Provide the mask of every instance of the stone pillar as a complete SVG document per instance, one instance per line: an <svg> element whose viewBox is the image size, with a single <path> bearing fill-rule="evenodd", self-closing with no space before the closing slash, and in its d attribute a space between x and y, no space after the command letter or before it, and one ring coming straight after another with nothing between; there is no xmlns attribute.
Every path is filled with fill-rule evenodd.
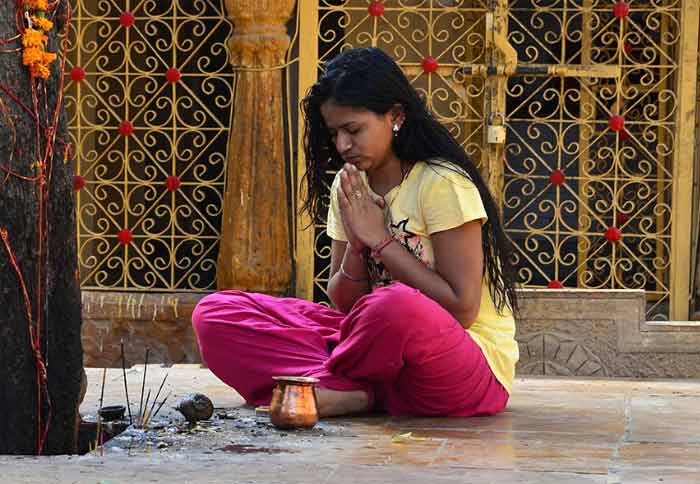
<svg viewBox="0 0 700 484"><path fill-rule="evenodd" d="M278 67L283 64L290 41L285 25L294 8L295 0L225 0L227 11L234 24L234 33L228 43L232 64L237 70L233 118L230 135L220 250L217 265L217 284L220 290L230 288L274 294L284 294L290 287L292 271L291 245L289 221L290 213L287 170L285 161L283 115L283 70Z"/></svg>

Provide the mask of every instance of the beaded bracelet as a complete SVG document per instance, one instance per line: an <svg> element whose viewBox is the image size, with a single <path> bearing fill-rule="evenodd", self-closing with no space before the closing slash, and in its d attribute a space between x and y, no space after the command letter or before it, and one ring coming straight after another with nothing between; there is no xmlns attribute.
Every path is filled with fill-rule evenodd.
<svg viewBox="0 0 700 484"><path fill-rule="evenodd" d="M366 282L369 280L366 278L356 278L348 274L345 270L342 262L341 262L339 270L341 276L353 282L359 283L362 282Z"/></svg>
<svg viewBox="0 0 700 484"><path fill-rule="evenodd" d="M394 240L393 235L390 234L384 239L372 248L371 257L377 259L380 255L383 250Z"/></svg>

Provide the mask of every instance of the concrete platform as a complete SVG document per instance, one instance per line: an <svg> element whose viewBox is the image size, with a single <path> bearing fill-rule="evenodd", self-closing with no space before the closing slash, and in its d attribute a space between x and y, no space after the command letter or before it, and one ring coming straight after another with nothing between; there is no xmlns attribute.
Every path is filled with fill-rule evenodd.
<svg viewBox="0 0 700 484"><path fill-rule="evenodd" d="M528 377L518 378L508 410L499 416L464 419L399 419L381 416L324 420L311 431L284 432L274 429L266 419L244 405L239 396L216 379L208 370L191 367L162 368L149 365L146 387L155 392L165 372L169 374L164 390L174 392L155 430L146 433L128 432L106 443L104 453L42 458L1 456L2 483L28 482L37 483L63 482L88 483L194 482L211 483L253 482L258 483L457 483L700 483L700 380L619 380ZM181 395L195 391L209 395L217 408L214 419L190 429L171 407ZM107 374L105 405L124 402L121 370L110 369ZM87 417L96 411L102 369L89 369L89 390L81 410ZM129 390L133 411L137 411L143 368L135 367L128 371Z"/></svg>

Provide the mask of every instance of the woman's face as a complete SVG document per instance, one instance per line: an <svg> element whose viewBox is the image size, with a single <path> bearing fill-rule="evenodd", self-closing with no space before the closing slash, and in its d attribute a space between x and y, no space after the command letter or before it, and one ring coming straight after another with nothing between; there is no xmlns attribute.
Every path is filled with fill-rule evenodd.
<svg viewBox="0 0 700 484"><path fill-rule="evenodd" d="M380 115L366 109L338 105L331 99L322 104L320 110L325 123L336 149L345 162L355 165L359 170L370 172L382 166L385 162L393 157L392 143L393 133L392 128L394 115L390 112Z"/></svg>

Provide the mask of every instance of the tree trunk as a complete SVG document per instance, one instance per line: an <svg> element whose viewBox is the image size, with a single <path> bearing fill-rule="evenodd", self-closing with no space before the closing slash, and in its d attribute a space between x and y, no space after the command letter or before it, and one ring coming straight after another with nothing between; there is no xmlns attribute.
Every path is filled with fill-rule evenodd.
<svg viewBox="0 0 700 484"><path fill-rule="evenodd" d="M41 429L49 419L49 433L41 452L45 454L73 453L76 449L76 420L82 368L80 291L77 270L74 207L72 184L72 164L64 159L65 145L68 141L65 111L61 105L51 173L47 180L46 238L41 249L42 257L40 262L39 227L39 184L7 173L7 169L27 178L38 175L36 126L32 115L6 92L0 88L0 229L6 230L8 248L0 238L0 412L0 454L37 454L39 408L41 404ZM28 70L22 63L22 52L2 52L20 47L20 40L0 46L0 87L13 92L30 111L34 111ZM55 110L59 85L60 57L51 64L51 74L39 96L42 123L46 125L53 117L46 114L44 99L51 114ZM30 326L39 333L40 351L46 364L48 392L52 410L50 417L46 396L36 394L41 385L37 370L38 364L30 343ZM0 5L0 39L9 39L17 34L15 1L2 1ZM56 33L63 28L64 11L60 9L49 37L48 51L57 52ZM16 260L26 286L31 308L31 323L28 318L20 279L11 262L11 253ZM45 127L41 129L42 145L46 142Z"/></svg>

